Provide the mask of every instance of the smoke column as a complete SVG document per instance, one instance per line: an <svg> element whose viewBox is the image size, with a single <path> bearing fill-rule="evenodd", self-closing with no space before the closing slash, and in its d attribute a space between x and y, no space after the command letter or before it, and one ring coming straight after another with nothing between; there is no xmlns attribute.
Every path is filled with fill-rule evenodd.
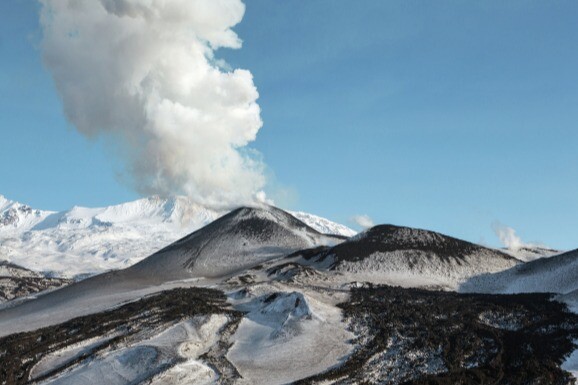
<svg viewBox="0 0 578 385"><path fill-rule="evenodd" d="M190 196L199 203L215 207L223 207L252 202L265 184L264 167L257 155L246 147L255 137L262 124L257 91L250 72L242 69L228 70L226 64L214 58L217 48L241 48L241 41L231 28L242 20L246 6L239 0L42 0L41 23L44 34L42 45L44 60L52 75L63 102L65 114L78 131L87 136L112 138L116 147L120 147L132 183L139 193L165 196L183 194Z"/></svg>

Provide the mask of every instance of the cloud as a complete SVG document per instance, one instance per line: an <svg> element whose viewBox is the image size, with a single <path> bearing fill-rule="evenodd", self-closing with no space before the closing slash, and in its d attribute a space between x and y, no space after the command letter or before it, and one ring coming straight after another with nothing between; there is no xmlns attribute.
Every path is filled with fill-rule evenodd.
<svg viewBox="0 0 578 385"><path fill-rule="evenodd" d="M372 219L367 215L357 215L353 217L352 218L353 222L354 222L359 226L365 229L372 227L375 225Z"/></svg>
<svg viewBox="0 0 578 385"><path fill-rule="evenodd" d="M241 48L242 42L231 28L243 20L245 5L238 0L41 0L41 22L43 33L42 49L45 63L50 71L62 100L66 116L78 131L90 138L104 137L116 147L120 147L130 182L137 191L145 195L156 194L163 196L185 194L204 204L212 206L229 206L252 202L265 185L264 164L258 153L247 147L255 138L262 125L257 91L250 72L242 69L231 69L214 55L217 48Z"/></svg>

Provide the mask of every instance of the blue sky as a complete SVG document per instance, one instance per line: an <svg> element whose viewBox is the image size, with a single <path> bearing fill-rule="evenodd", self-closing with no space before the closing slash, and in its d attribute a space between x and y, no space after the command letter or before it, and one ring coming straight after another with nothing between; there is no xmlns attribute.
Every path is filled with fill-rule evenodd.
<svg viewBox="0 0 578 385"><path fill-rule="evenodd" d="M247 0L245 19L234 29L244 41L242 50L221 50L216 53L236 68L250 69L259 92L264 126L252 146L261 152L272 176L271 190L280 205L321 215L346 224L354 214L368 214L377 223L391 223L431 229L476 242L499 244L490 226L497 221L513 227L524 240L566 249L578 247L578 78L578 3L571 1L470 2L444 1ZM0 159L0 194L41 208L61 210L76 204L89 206L110 205L138 197L117 178L123 167L101 141L89 142L67 124L49 73L44 69L39 48L38 6L31 0L8 0L0 3L0 128L4 139Z"/></svg>

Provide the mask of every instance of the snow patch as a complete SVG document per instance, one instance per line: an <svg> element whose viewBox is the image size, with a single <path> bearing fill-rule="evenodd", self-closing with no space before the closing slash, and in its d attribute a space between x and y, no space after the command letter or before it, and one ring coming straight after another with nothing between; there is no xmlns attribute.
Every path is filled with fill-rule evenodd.
<svg viewBox="0 0 578 385"><path fill-rule="evenodd" d="M259 294L259 290L242 293L243 300L231 300L239 310L248 312L234 335L234 343L227 357L237 368L244 379L240 384L264 384L271 385L288 383L326 370L342 361L350 354L352 346L347 343L353 336L346 328L339 309L323 300L314 298L320 294L305 290L299 292L291 291L269 291L265 290Z"/></svg>

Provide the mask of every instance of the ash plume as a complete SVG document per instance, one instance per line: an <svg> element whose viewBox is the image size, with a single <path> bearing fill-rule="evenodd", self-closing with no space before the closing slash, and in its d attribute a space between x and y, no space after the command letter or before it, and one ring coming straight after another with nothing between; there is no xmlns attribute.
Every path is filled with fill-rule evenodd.
<svg viewBox="0 0 578 385"><path fill-rule="evenodd" d="M241 41L232 28L242 20L246 8L240 0L41 0L42 47L44 60L53 77L68 119L78 131L89 138L102 137L120 151L131 183L139 193L166 196L182 194L189 196L199 203L215 207L231 206L255 201L265 183L264 166L257 153L246 146L253 141L262 125L257 91L250 72L242 69L228 69L228 65L216 58L215 51L220 48L241 48Z"/></svg>

